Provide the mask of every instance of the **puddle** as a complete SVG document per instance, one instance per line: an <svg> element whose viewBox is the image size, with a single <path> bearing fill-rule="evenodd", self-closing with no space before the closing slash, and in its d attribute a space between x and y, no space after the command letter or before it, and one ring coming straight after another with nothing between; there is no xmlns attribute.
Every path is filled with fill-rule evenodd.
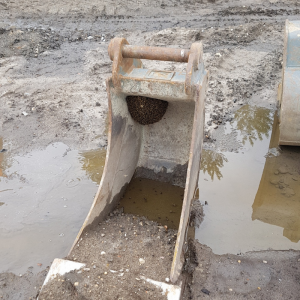
<svg viewBox="0 0 300 300"><path fill-rule="evenodd" d="M19 274L25 272L29 266L34 270L39 270L49 265L55 257L64 257L68 252L90 208L101 177L105 159L105 151L101 150L82 152L71 150L65 145L61 143L50 144L45 150L37 150L23 156L17 156L11 157L8 151L0 154L0 165L2 176L0 180L0 225L0 272L9 271ZM42 264L41 268L36 264Z"/></svg>
<svg viewBox="0 0 300 300"><path fill-rule="evenodd" d="M168 183L141 178L133 178L129 184L118 206L124 208L124 213L128 213L147 217L148 219L168 226L169 228L178 229L184 193L184 189L180 187L172 185Z"/></svg>
<svg viewBox="0 0 300 300"><path fill-rule="evenodd" d="M200 203L208 202L204 207L204 220L200 227L196 229L196 238L202 243L211 247L214 253L219 254L231 253L236 254L256 250L265 250L269 249L280 250L292 249L300 250L300 226L300 147L282 147L280 152L276 149L278 142L278 123L277 118L271 111L265 108L259 108L246 105L236 112L234 122L226 125L227 134L231 133L229 129L237 131L237 137L242 146L241 150L237 153L229 152L216 153L208 150L203 150L202 165L199 179Z"/></svg>

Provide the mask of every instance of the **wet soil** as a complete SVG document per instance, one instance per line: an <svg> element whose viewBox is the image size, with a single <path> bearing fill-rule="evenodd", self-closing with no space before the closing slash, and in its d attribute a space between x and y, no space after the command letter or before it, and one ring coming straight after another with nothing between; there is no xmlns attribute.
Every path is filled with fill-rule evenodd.
<svg viewBox="0 0 300 300"><path fill-rule="evenodd" d="M64 279L68 284L73 286L74 291L69 298L63 293L69 290L65 288L61 288L62 282L56 279L44 289L38 299L100 299L113 299L117 298L130 299L166 299L161 295L161 290L143 280L143 276L150 279L167 283L173 257L173 252L176 240L176 230L166 229L156 223L145 218L122 213L120 209L113 212L105 221L98 224L97 228L84 234L67 259L76 261L87 264L82 271L75 272L67 275ZM75 292L81 296L74 297Z"/></svg>
<svg viewBox="0 0 300 300"><path fill-rule="evenodd" d="M300 290L299 278L300 260L300 255L298 251L268 251L250 252L240 255L234 255L230 254L222 255L216 255L207 246L196 243L194 244L197 262L194 270L192 282L187 287L190 291L190 297L184 299L213 299L217 300L226 299L230 300L247 299L298 299Z"/></svg>
<svg viewBox="0 0 300 300"><path fill-rule="evenodd" d="M21 155L37 149L44 149L52 142L62 142L72 149L87 150L107 146L106 127L107 99L104 80L111 74L111 63L107 54L108 40L114 36L126 37L131 44L182 47L189 48L192 41L203 41L205 65L210 72L209 86L206 99L205 156L215 159L216 165L207 160L206 167L215 179L225 177L219 166L228 164L227 151L233 153L243 148L243 144L234 132L224 139L227 123L234 119L237 108L247 103L251 105L246 114L251 113L252 104L275 110L277 85L280 80L283 44L284 19L299 19L299 2L290 0L282 1L230 1L134 1L98 1L92 0L88 3L81 1L33 1L0 2L0 134L4 139L3 148L13 155ZM243 294L223 294L223 290L213 290L214 282L226 281L227 275L219 272L209 279L210 285L203 284L200 264L217 264L220 258L204 246L196 243L193 266L197 265L196 260L201 260L186 291L185 297L196 299L207 297L214 299L235 299L245 298L268 299L267 290L276 299L297 299L298 279L297 265L292 255L298 252L257 252L249 256L250 262L247 267L255 266L256 255L264 254L267 262L273 258L279 266L271 270L285 270L285 284L271 281L265 292L244 290ZM3 299L26 299L34 295L34 288L41 277L28 276L23 295L19 294L19 277L2 274L7 279ZM145 61L149 68L170 70L186 68L183 64ZM214 291L209 296L200 291L204 288ZM292 183L284 181L286 191ZM279 182L270 187L276 189L283 182ZM260 275L253 271L252 279ZM211 207L209 198L207 204L204 208ZM265 217L257 216L263 223ZM235 180L234 187L239 184ZM266 201L263 205L270 206Z"/></svg>

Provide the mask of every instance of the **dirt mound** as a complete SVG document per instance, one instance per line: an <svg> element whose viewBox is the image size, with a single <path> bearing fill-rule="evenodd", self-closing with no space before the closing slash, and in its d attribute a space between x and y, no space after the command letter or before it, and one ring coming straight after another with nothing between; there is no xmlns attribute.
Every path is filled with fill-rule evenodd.
<svg viewBox="0 0 300 300"><path fill-rule="evenodd" d="M13 56L17 56L22 55L26 57L37 57L41 53L47 50L51 50L58 49L62 43L63 39L58 33L53 31L50 29L46 30L38 29L8 29L0 28L0 58Z"/></svg>

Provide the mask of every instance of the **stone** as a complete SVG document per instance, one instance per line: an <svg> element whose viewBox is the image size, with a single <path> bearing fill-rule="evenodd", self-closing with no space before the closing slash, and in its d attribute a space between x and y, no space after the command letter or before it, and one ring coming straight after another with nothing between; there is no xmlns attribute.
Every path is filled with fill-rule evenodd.
<svg viewBox="0 0 300 300"><path fill-rule="evenodd" d="M139 258L139 262L140 264L144 264L145 262L146 261L142 258Z"/></svg>

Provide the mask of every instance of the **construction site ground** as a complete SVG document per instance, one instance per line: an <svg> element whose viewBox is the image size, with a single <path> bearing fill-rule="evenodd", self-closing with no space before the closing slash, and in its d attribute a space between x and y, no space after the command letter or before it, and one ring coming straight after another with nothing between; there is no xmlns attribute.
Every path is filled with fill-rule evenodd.
<svg viewBox="0 0 300 300"><path fill-rule="evenodd" d="M5 155L20 156L43 150L55 143L64 143L62 154L107 147L107 116L108 106L105 81L111 74L111 62L107 53L108 42L115 36L126 38L130 44L187 48L195 41L203 41L205 67L209 72L205 111L205 131L204 150L208 153L233 153L245 150L234 133L226 135L226 126L238 118L238 111L244 108L247 113L255 106L269 111L263 115L273 119L277 106L277 86L281 80L284 28L286 19L296 20L300 18L300 4L297 0L243 1L232 0L224 1L213 0L147 1L89 1L69 0L63 1L3 0L0 5L0 146L4 149L0 161L5 159ZM239 240L201 243L201 238L190 240L185 269L188 278L182 299L298 299L300 292L300 253L297 239L286 234L294 246L279 250L275 247L248 248L244 251L222 251L217 247L238 244ZM0 273L0 299L36 299L50 265L34 260L31 266L21 274L12 268ZM157 251L157 238L150 234L146 239L147 229L159 232L162 236L159 242L164 252L163 258L172 251L170 241L176 233L162 228L163 224L157 224L145 219L137 219L133 222L151 222L138 232L147 246L147 255ZM146 65L153 69L183 70L186 65L177 63L146 61ZM163 281L169 271L171 259L165 265L151 261L154 276ZM274 171L283 177L292 176L297 183L300 172L299 159L286 171ZM127 226L131 215L120 215L108 218L122 229ZM0 220L14 219L16 215L6 216L1 211L5 206L4 191L0 190ZM90 261L88 246L79 255L93 272L94 261ZM97 187L91 190L87 207L81 209L86 215ZM151 299L151 287L147 286L147 298L140 294L131 299ZM210 215L204 211L203 222L196 222L200 231L205 229L205 217ZM287 197L300 197L284 185ZM270 139L272 121L263 133ZM12 245L10 249L20 248L19 257L23 256L21 239L20 245ZM202 202L204 208L210 209L211 198ZM92 284L100 286L104 275L95 273L100 281ZM129 294L136 291L134 286L127 286ZM65 246L64 254L71 247L71 242ZM0 179L6 169L0 167ZM0 233L11 230L2 226ZM115 299L113 294L108 294L106 299ZM137 264L138 271L147 265ZM221 178L218 169L212 173ZM247 142L256 143L248 135ZM82 225L84 216L77 222ZM4 260L7 253L0 253ZM70 241L77 235L73 232ZM229 211L234 210L227 204ZM246 119L240 114L240 120ZM224 193L224 202L228 201ZM132 254L132 260L138 259ZM229 227L228 236L232 233Z"/></svg>

